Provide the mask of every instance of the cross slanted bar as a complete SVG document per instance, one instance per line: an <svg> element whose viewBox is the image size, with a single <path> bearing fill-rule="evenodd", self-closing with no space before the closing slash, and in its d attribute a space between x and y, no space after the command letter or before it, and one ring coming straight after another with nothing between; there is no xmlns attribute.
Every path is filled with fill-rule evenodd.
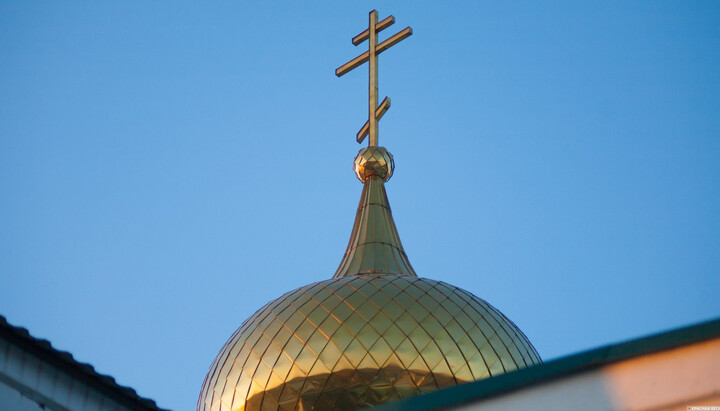
<svg viewBox="0 0 720 411"><path fill-rule="evenodd" d="M379 44L377 38L378 33L394 24L395 20L392 15L378 22L378 12L374 10L369 13L369 28L353 38L352 43L356 46L369 39L369 47L368 51L356 57L334 71L340 77L365 63L369 61L369 103L368 120L357 134L357 143L361 143L369 135L369 146L376 147L378 143L378 122L390 107L390 100L387 96L378 107L378 55L404 39L412 35L412 28L407 27Z"/></svg>

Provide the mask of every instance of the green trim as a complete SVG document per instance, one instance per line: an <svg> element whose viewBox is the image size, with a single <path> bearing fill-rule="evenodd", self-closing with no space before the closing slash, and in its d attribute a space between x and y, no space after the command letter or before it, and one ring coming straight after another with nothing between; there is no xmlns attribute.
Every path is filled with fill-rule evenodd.
<svg viewBox="0 0 720 411"><path fill-rule="evenodd" d="M602 366L628 359L720 337L720 318L705 322L621 343L609 345L561 358L545 363L525 368L487 379L455 386L418 396L381 405L374 409L380 411L410 410L417 411L428 411L475 402L533 385L537 385L573 374L598 368Z"/></svg>

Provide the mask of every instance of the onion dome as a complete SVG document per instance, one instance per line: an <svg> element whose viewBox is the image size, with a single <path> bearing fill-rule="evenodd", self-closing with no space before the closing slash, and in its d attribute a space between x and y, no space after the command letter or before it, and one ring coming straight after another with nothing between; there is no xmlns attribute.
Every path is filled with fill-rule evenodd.
<svg viewBox="0 0 720 411"><path fill-rule="evenodd" d="M222 349L211 366L203 385L198 405L199 410L330 409L352 410L497 375L541 362L539 355L518 327L491 305L469 292L443 282L417 277L402 246L390 210L382 175L389 175L392 169L392 158L383 147L377 149L388 154L387 170L365 171L356 159L355 169L364 185L348 247L338 269L333 278L296 289L269 303L244 322Z"/></svg>
<svg viewBox="0 0 720 411"><path fill-rule="evenodd" d="M354 170L363 187L349 243L339 266L332 278L295 289L268 303L244 322L222 348L212 364L203 383L197 406L198 410L354 410L498 375L542 362L539 355L523 333L497 309L471 293L446 283L417 276L406 255L393 219L385 187L394 170L393 156L383 147L377 147L377 127L369 127L370 146L359 151L354 163ZM371 28L384 22L377 23L377 12L371 13Z"/></svg>

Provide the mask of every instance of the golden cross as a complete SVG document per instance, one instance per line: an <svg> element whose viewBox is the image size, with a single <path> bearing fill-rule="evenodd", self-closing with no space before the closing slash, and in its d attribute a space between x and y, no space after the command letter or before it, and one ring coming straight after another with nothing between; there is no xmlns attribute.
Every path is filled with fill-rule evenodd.
<svg viewBox="0 0 720 411"><path fill-rule="evenodd" d="M366 62L369 62L369 105L368 120L357 134L357 140L360 144L369 134L369 147L376 147L378 143L378 122L390 107L390 100L387 96L378 107L378 55L411 35L412 29L407 27L379 44L377 40L377 33L391 26L395 21L394 16L389 16L378 23L378 14L376 10L372 10L369 14L369 28L356 36L351 41L356 46L369 39L369 50L336 69L335 74L340 77Z"/></svg>

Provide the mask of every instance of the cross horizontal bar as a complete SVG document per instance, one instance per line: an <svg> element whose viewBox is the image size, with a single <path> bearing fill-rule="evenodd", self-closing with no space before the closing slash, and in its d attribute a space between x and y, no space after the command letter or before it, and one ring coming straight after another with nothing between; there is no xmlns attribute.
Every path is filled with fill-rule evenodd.
<svg viewBox="0 0 720 411"><path fill-rule="evenodd" d="M381 53L413 34L412 28L408 26L406 28L377 45L376 51L377 55Z"/></svg>
<svg viewBox="0 0 720 411"><path fill-rule="evenodd" d="M376 32L379 32L389 27L395 23L395 18L391 15L376 24ZM369 38L369 28L353 38L351 43L356 46L360 44Z"/></svg>
<svg viewBox="0 0 720 411"><path fill-rule="evenodd" d="M413 34L411 26L406 28L394 35L377 45L376 54L380 54L394 45ZM357 67L368 61L369 57L369 52L365 52L342 66L335 70L336 77L340 77Z"/></svg>
<svg viewBox="0 0 720 411"><path fill-rule="evenodd" d="M348 72L361 65L368 61L369 57L369 52L366 51L352 60L337 69L336 69L335 73L337 77L341 77Z"/></svg>
<svg viewBox="0 0 720 411"><path fill-rule="evenodd" d="M375 115L377 120L379 121L389 109L391 105L391 101L389 97L385 97L377 109ZM357 134L356 139L358 143L362 143L363 140L368 136L369 132L369 121L366 122Z"/></svg>

